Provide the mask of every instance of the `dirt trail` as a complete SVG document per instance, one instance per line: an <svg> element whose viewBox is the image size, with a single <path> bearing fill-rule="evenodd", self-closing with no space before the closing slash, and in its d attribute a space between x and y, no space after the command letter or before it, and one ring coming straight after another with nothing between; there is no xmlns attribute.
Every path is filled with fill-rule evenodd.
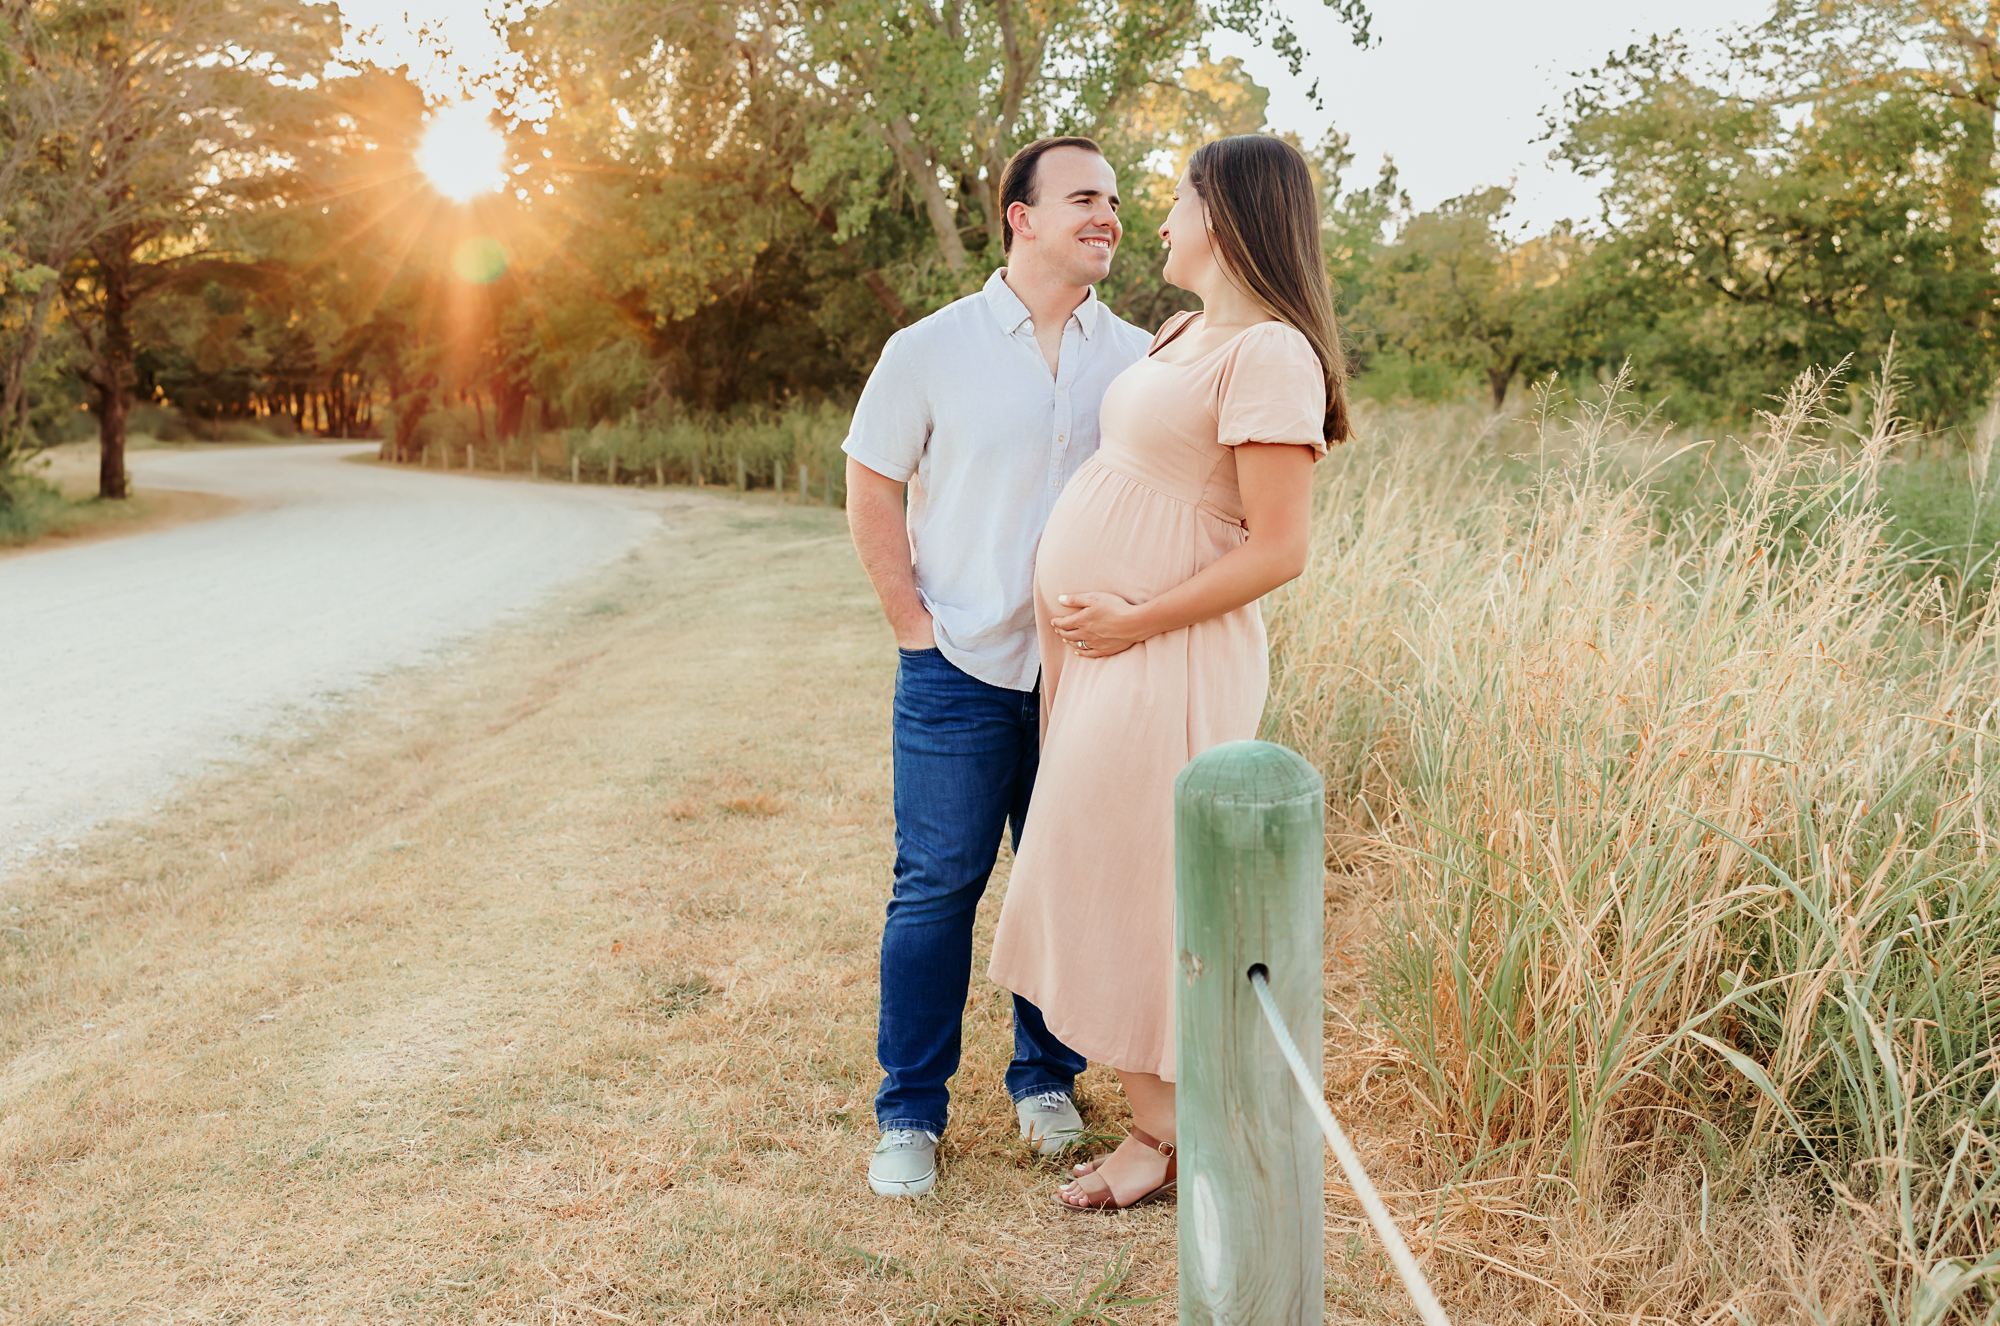
<svg viewBox="0 0 2000 1326"><path fill-rule="evenodd" d="M248 508L236 515L152 533L0 560L0 877L11 862L61 844L94 822L154 805L186 774L240 751L242 741L516 610L626 551L685 497L597 487L518 483L345 463L345 457L375 449L370 444L293 446L204 452L135 451L130 468L141 487L218 494Z"/></svg>

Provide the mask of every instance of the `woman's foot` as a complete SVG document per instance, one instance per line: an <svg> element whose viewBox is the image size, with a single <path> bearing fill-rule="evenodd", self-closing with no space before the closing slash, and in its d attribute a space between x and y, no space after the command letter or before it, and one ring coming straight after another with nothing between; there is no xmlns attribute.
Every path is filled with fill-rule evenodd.
<svg viewBox="0 0 2000 1326"><path fill-rule="evenodd" d="M1111 1153L1088 1166L1077 1165L1078 1178L1058 1190L1057 1197L1062 1204L1076 1210L1099 1208L1126 1208L1155 1195L1173 1179L1172 1144L1158 1144L1149 1136L1136 1132Z"/></svg>

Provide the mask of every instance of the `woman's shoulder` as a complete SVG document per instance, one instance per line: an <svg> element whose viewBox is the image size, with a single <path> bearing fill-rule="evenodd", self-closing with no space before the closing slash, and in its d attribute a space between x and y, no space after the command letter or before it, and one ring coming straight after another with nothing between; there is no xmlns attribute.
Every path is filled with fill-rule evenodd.
<svg viewBox="0 0 2000 1326"><path fill-rule="evenodd" d="M1318 362L1318 356L1309 339L1294 326L1281 320L1275 319L1253 326L1239 336L1233 350L1239 355L1251 352L1260 359L1276 361Z"/></svg>
<svg viewBox="0 0 2000 1326"><path fill-rule="evenodd" d="M1148 356L1179 333L1191 319L1199 315L1200 310L1187 310L1173 314L1165 321L1154 335L1148 350Z"/></svg>
<svg viewBox="0 0 2000 1326"><path fill-rule="evenodd" d="M1225 392L1243 389L1257 389L1295 382L1302 386L1309 380L1318 382L1323 392L1325 385L1324 368L1309 338L1290 324L1276 319L1255 325L1240 333L1221 356L1220 384Z"/></svg>

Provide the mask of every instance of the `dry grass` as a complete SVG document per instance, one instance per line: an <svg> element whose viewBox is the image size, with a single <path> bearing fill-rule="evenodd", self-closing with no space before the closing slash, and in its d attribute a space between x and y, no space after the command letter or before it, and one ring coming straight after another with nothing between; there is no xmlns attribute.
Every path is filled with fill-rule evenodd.
<svg viewBox="0 0 2000 1326"><path fill-rule="evenodd" d="M233 1321L1164 1323L1174 1316L1174 1210L1070 1218L1047 1202L1056 1168L1021 1151L1000 1079L1009 1045L1005 997L976 981L941 1188L912 1205L869 1197L876 946L890 858L887 718L893 651L834 511L721 501L697 504L659 539L543 615L386 684L354 710L0 890L0 1322ZM1552 808L1549 767L1567 739L1646 732L1627 719L1674 694L1630 687L1687 642L1628 589L1636 567L1676 594L1699 582L1600 484L1540 527L1477 467L1451 419L1375 420L1377 442L1330 467L1318 572L1276 615L1273 726L1327 768L1339 834L1327 906L1328 1092L1460 1323L1871 1321L1956 1321L1985 1291L1926 1307L1919 1277L1955 1266L1968 1234L1925 1221L1989 1175L1975 1126L1954 1134L1970 1165L1901 1206L1883 1175L1931 1175L1932 1152L1856 1157L1840 1193L1791 1154L1760 1093L1696 1054L1574 1108L1563 1085L1658 1049L1660 1026L1499 1064L1512 1035L1593 1027L1674 950L1672 898L1656 905L1646 948L1606 946L1607 872L1520 868L1568 851L1581 815L1617 811L1604 796ZM1934 693L1869 698L1869 633L1843 617L1815 649L1717 636L1711 671L1759 688L1764 733L1878 756L1848 772L1890 777L1894 715L1933 704ZM1440 1034L1362 1013L1371 980L1455 933L1412 901L1499 897L1477 862L1552 892L1525 932L1474 908L1462 966L1385 1006L1457 1009ZM1330 1173L1327 1307L1334 1320L1407 1321L1407 1305ZM1910 860L1919 843L1836 836L1824 884L1846 889L1839 951L1905 955L1894 900L1937 901L1923 886L1855 898L1849 852ZM1643 742L1618 747L1632 767L1679 772L1621 787L1728 788L1746 775L1732 745L1689 762ZM1940 1086L1905 1013L1881 1042L1934 1114ZM1512 969L1552 982L1496 1023L1491 1000L1451 1001ZM1081 1092L1092 1125L1114 1133L1124 1114L1114 1083L1094 1069ZM1696 952L1684 984L1720 980L1735 930ZM1786 1041L1745 1004L1730 1035L1757 1052ZM1820 951L1778 975L1855 974L1847 958ZM1785 1088L1825 1087L1831 1059L1790 1063ZM1755 782L1751 826L1778 826L1788 808ZM1723 1128L1635 1124L1720 1105ZM1715 877L1726 843L1695 841L1687 859ZM1669 844L1627 815L1621 845ZM1976 795L1941 820L1962 844ZM1840 776L1815 791L1851 817ZM1903 1136L1936 1140L1905 1102ZM1961 791L1985 756L1949 762ZM1827 1025L1823 999L1790 1042ZM1478 1074L1504 1084L1481 1114ZM1811 721L1830 692L1843 721ZM1425 923L1377 933L1381 914Z"/></svg>
<svg viewBox="0 0 2000 1326"><path fill-rule="evenodd" d="M53 867L6 881L0 919L0 1319L12 1323L136 1321L1162 1322L1173 1296L1171 1207L1104 1219L1065 1218L1047 1201L1055 1167L1023 1154L1000 1080L1010 1042L1002 992L977 983L940 1190L919 1204L873 1200L862 1182L872 1126L875 952L890 860L887 719L893 651L835 512L712 502L543 617L385 685L356 710L192 791L157 818L108 828ZM1122 1101L1097 1069L1082 1094L1094 1122L1115 1129ZM1163 1294L1167 1302L1090 1316L1088 1303Z"/></svg>

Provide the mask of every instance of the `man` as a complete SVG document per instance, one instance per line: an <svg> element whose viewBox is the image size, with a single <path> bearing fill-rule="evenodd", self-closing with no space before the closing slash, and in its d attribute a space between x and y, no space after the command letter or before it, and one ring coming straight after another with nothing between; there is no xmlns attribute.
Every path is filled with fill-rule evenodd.
<svg viewBox="0 0 2000 1326"><path fill-rule="evenodd" d="M1098 447L1098 407L1110 381L1146 353L1151 337L1113 315L1094 295L1121 239L1115 174L1093 141L1062 137L1035 142L1014 155L1001 179L1007 263L982 289L891 337L864 391L846 442L850 530L900 647L893 724L897 865L882 943L878 1054L885 1076L875 1102L880 1138L870 1158L870 1186L877 1195L917 1196L934 1186L936 1143L947 1122L948 1080L958 1068L975 913L1009 821L1018 847L1039 757L1039 669L1031 583L1035 545L1064 483ZM1015 1054L1005 1078L1025 1138L1052 1155L1081 1135L1072 1084L1086 1062L1049 1033L1037 1008L1014 997Z"/></svg>

